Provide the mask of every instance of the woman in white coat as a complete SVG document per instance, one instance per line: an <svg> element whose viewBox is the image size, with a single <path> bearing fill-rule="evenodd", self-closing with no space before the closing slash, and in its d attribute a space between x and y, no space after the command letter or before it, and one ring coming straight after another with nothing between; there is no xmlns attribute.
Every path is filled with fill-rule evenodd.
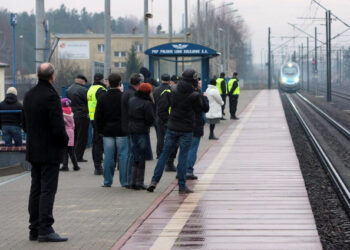
<svg viewBox="0 0 350 250"><path fill-rule="evenodd" d="M215 125L219 123L220 123L220 119L222 118L222 111L221 106L225 104L224 103L216 86L216 81L215 79L211 79L209 83L208 87L206 91L207 97L209 101L209 111L206 115L207 120L210 125L210 131L209 140L216 140L218 139L214 134Z"/></svg>

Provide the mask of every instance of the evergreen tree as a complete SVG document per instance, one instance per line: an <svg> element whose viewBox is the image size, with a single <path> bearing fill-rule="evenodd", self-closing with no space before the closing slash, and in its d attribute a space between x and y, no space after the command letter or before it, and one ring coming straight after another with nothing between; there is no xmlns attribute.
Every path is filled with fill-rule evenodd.
<svg viewBox="0 0 350 250"><path fill-rule="evenodd" d="M139 70L142 64L141 63L139 59L138 57L137 59L136 49L134 45L132 45L129 53L128 54L126 65L126 72L124 76L126 81L129 81L131 75L137 72L139 72Z"/></svg>

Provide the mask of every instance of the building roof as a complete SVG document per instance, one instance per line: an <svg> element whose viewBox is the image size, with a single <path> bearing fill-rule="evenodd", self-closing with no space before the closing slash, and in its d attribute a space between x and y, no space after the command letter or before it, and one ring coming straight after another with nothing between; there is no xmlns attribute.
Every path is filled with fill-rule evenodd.
<svg viewBox="0 0 350 250"><path fill-rule="evenodd" d="M1 62L0 63L0 68L7 67L9 67L9 65L5 63Z"/></svg>
<svg viewBox="0 0 350 250"><path fill-rule="evenodd" d="M58 33L56 34L52 34L53 37L58 37L62 39L67 38L65 39L80 38L88 39L91 38L104 38L104 34L102 33L99 34L95 33L80 33L66 34ZM111 38L142 38L145 36L142 34L113 34L112 33ZM168 38L168 34L151 34L150 33L149 38ZM184 38L184 35L182 34L177 34L172 36L174 37L172 38L176 39L180 38Z"/></svg>

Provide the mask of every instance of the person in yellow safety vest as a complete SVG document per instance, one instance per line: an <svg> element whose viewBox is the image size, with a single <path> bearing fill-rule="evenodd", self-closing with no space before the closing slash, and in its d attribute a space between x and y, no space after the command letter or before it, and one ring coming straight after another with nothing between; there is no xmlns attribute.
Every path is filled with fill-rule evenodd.
<svg viewBox="0 0 350 250"><path fill-rule="evenodd" d="M95 112L98 100L100 96L107 92L107 87L104 83L104 76L100 73L96 73L94 76L94 83L89 89L87 93L87 97L89 113L90 120L92 123L93 128L92 149L92 156L94 163L95 168L94 173L96 175L102 175L103 171L102 165L103 149L103 137L97 133L96 128L94 121Z"/></svg>
<svg viewBox="0 0 350 250"><path fill-rule="evenodd" d="M225 81L225 74L223 71L220 75L220 77L216 79L216 86L218 89L222 99L224 103L224 105L222 107L222 116L221 120L225 120L224 115L225 117L225 111L224 113L226 103L227 89L227 85Z"/></svg>
<svg viewBox="0 0 350 250"><path fill-rule="evenodd" d="M238 73L236 72L233 73L233 78L229 80L228 85L228 89L227 87L228 92L230 113L231 116L230 119L238 120L239 119L236 115L238 99L239 98L240 90L239 84Z"/></svg>

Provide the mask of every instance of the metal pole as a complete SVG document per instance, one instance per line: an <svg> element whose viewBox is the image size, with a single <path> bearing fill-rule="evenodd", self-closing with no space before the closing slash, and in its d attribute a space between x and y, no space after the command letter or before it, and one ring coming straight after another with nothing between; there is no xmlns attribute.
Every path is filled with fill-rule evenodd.
<svg viewBox="0 0 350 250"><path fill-rule="evenodd" d="M227 72L229 75L230 67L230 33L231 35L230 31L230 27L229 27L227 35Z"/></svg>
<svg viewBox="0 0 350 250"><path fill-rule="evenodd" d="M208 30L209 25L208 18L208 6L209 2L206 2L205 5L205 11L206 15L205 18L205 22L206 22L205 26ZM205 45L209 47L209 32L204 32L206 33L205 37L206 41L205 39Z"/></svg>
<svg viewBox="0 0 350 250"><path fill-rule="evenodd" d="M185 41L188 42L188 0L185 0Z"/></svg>
<svg viewBox="0 0 350 250"><path fill-rule="evenodd" d="M318 63L317 46L317 27L315 27L315 67L314 71L315 77L315 87L316 89L315 93L317 97L318 94Z"/></svg>
<svg viewBox="0 0 350 250"><path fill-rule="evenodd" d="M16 39L15 32L15 25L11 26L13 27L13 48L12 46L13 50L13 86L16 87L16 53L16 49L15 44L16 46L15 39Z"/></svg>
<svg viewBox="0 0 350 250"><path fill-rule="evenodd" d="M197 29L197 43L199 44L201 40L200 41L201 28L200 13L200 0L197 0L197 24L198 22Z"/></svg>
<svg viewBox="0 0 350 250"><path fill-rule="evenodd" d="M172 41L172 35L173 31L172 26L172 0L169 0L169 37L168 39L170 44Z"/></svg>
<svg viewBox="0 0 350 250"><path fill-rule="evenodd" d="M271 29L269 26L268 31L268 89L271 89Z"/></svg>
<svg viewBox="0 0 350 250"><path fill-rule="evenodd" d="M36 13L35 17L36 23L36 40L35 51L36 57L35 59L37 68L40 63L44 62L44 58L45 40L45 34L44 25L45 15L44 0L36 0Z"/></svg>
<svg viewBox="0 0 350 250"><path fill-rule="evenodd" d="M331 90L331 20L330 22L331 16L331 12L328 10L326 13L326 32L327 50L327 101L330 102L332 101Z"/></svg>
<svg viewBox="0 0 350 250"><path fill-rule="evenodd" d="M308 93L310 91L309 87L310 83L309 85L310 81L310 76L309 72L310 74L309 67L309 37L307 37L307 89Z"/></svg>
<svg viewBox="0 0 350 250"><path fill-rule="evenodd" d="M148 49L149 45L149 38L148 21L148 17L146 16L148 12L148 0L144 0L144 46L143 50L146 51ZM143 63L144 67L149 68L149 59L147 55L145 53L144 55L144 61Z"/></svg>
<svg viewBox="0 0 350 250"><path fill-rule="evenodd" d="M301 48L301 83L303 89L304 87L304 47L302 43Z"/></svg>
<svg viewBox="0 0 350 250"><path fill-rule="evenodd" d="M104 31L105 35L104 48L104 77L107 78L111 71L111 24L110 5L110 0L105 0L105 14Z"/></svg>

